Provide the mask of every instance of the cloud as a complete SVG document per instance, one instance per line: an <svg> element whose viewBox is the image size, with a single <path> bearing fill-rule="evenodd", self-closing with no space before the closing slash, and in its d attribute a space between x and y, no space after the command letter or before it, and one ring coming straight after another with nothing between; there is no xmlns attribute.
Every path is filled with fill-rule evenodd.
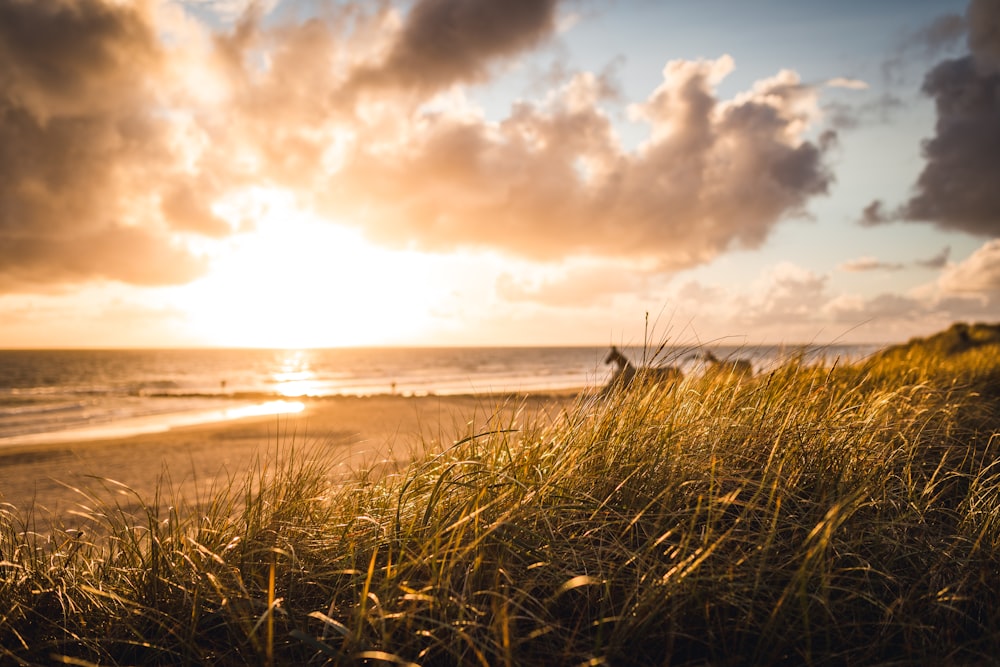
<svg viewBox="0 0 1000 667"><path fill-rule="evenodd" d="M927 163L916 184L917 194L904 205L898 215L905 219L933 222L940 227L985 236L1000 235L1000 190L996 186L1000 177L1000 73L982 74L972 57L943 62L928 75L923 90L936 98L938 114L935 136L924 144L924 153Z"/></svg>
<svg viewBox="0 0 1000 667"><path fill-rule="evenodd" d="M496 280L496 291L502 299L509 302L527 302L558 307L591 307L595 305L607 305L617 295L626 294L634 297L643 298L654 275L631 267L608 265L591 265L576 267L552 277L539 280L519 279L509 273L502 273Z"/></svg>
<svg viewBox="0 0 1000 667"><path fill-rule="evenodd" d="M818 314L816 305L828 299L827 291L828 277L788 262L782 262L766 272L756 286L755 295L751 300L751 306L746 317L755 324L773 322L775 318L787 319L814 320Z"/></svg>
<svg viewBox="0 0 1000 667"><path fill-rule="evenodd" d="M183 284L206 266L185 249L184 235L220 238L233 232L233 224L216 216L214 204L228 194L249 187L284 187L307 199L347 149L354 131L350 123L358 112L366 114L365 130L376 134L387 129L369 120L368 100L345 100L346 86L366 80L388 96L415 90L424 97L456 83L485 80L492 64L537 45L557 29L556 1L503 3L481 1L418 0L402 20L386 3L322 7L315 17L300 21L260 23L270 4L220 1L188 2L187 7L243 15L231 30L213 35L177 5L144 0L124 4L108 0L55 0L43 3L9 0L0 2L0 278L3 286L103 279L140 284ZM399 125L392 109L382 117Z"/></svg>
<svg viewBox="0 0 1000 667"><path fill-rule="evenodd" d="M733 308L743 307L740 322L755 329L782 328L788 331L810 332L810 327L874 325L880 336L912 336L914 323L918 323L930 330L940 328L957 319L990 317L1000 300L978 292L954 293L945 288L943 279L904 293L884 292L869 297L851 293L835 292L830 288L828 277L789 263L784 263L770 269L744 293L730 293L728 301ZM965 263L963 274L975 275L980 287L990 284L989 263L997 249L989 249Z"/></svg>
<svg viewBox="0 0 1000 667"><path fill-rule="evenodd" d="M737 331L754 331L756 336L776 337L783 342L808 341L823 335L869 342L902 339L912 336L916 325L928 332L943 328L955 320L979 320L995 318L1000 300L1000 240L993 240L976 251L966 260L947 269L933 281L904 292L885 292L870 296L836 290L833 278L789 262L783 262L763 270L757 279L745 284L720 286L688 280L671 290L666 302L676 306L676 320L691 322L699 330L730 334Z"/></svg>
<svg viewBox="0 0 1000 667"><path fill-rule="evenodd" d="M885 204L882 200L878 199L873 201L865 207L859 220L859 224L866 226L874 226L886 223L894 219L894 215L886 210Z"/></svg>
<svg viewBox="0 0 1000 667"><path fill-rule="evenodd" d="M756 279L740 285L710 285L694 280L685 282L674 291L671 303L677 302L676 319L689 322L701 332L710 331L718 335L727 335L742 331L753 331L755 338L762 336L787 343L815 340L831 323L856 325L859 320L841 320L835 314L841 310L862 308L864 298L832 293L831 277L789 262L781 262L762 271ZM843 328L828 333L835 336L842 334Z"/></svg>
<svg viewBox="0 0 1000 667"><path fill-rule="evenodd" d="M0 2L0 285L42 285L54 281L108 279L147 285L187 282L205 267L168 236L171 219L145 217L143 210L149 200L156 200L159 187L175 177L167 124L158 111L157 79L166 75L166 55L157 39L147 3L113 4L95 0L39 2Z"/></svg>
<svg viewBox="0 0 1000 667"><path fill-rule="evenodd" d="M971 0L967 11L968 37L969 48L977 62L981 67L995 72L1000 69L1000 7L991 0Z"/></svg>
<svg viewBox="0 0 1000 667"><path fill-rule="evenodd" d="M689 280L682 285L678 290L676 295L679 300L695 303L710 304L722 301L726 296L725 290L719 286L705 285L695 280Z"/></svg>
<svg viewBox="0 0 1000 667"><path fill-rule="evenodd" d="M923 267L933 269L938 269L943 268L947 265L951 250L951 246L946 246L937 254L929 258L916 261L916 264Z"/></svg>
<svg viewBox="0 0 1000 667"><path fill-rule="evenodd" d="M487 80L495 66L544 41L557 29L556 1L497 3L420 0L404 15L387 3L351 2L327 6L317 15L302 21L262 23L258 14L249 12L230 31L214 35L208 52L190 66L212 75L211 86L220 92L210 108L198 108L198 129L208 137L198 155L198 174L210 176L219 187L274 186L294 192L305 205L316 192L322 200L335 185L330 178L356 157L355 147L363 145L381 155L387 147L405 145L416 124L444 99L462 97L459 85Z"/></svg>
<svg viewBox="0 0 1000 667"><path fill-rule="evenodd" d="M947 52L955 50L962 42L962 38L966 36L967 24L966 17L960 14L946 14L938 17L930 23L905 35L896 46L892 55L882 63L882 72L885 85L910 84L915 64L925 68L927 63Z"/></svg>
<svg viewBox="0 0 1000 667"><path fill-rule="evenodd" d="M965 17L959 14L947 14L939 17L926 27L914 33L910 39L911 44L922 47L929 53L934 53L955 46L966 33L967 26Z"/></svg>
<svg viewBox="0 0 1000 667"><path fill-rule="evenodd" d="M69 233L49 238L8 236L0 246L0 291L33 290L51 283L98 280L114 280L135 285L152 286L186 283L201 275L207 268L206 262L165 239L150 234L140 229L112 225L86 233L74 234Z"/></svg>
<svg viewBox="0 0 1000 667"><path fill-rule="evenodd" d="M349 91L374 87L385 87L434 91L458 83L480 82L488 78L490 66L498 60L508 58L537 45L556 31L559 25L557 11L558 0L510 0L500 3L490 0L420 0L411 9L384 60L376 64L358 68L345 88Z"/></svg>
<svg viewBox="0 0 1000 667"><path fill-rule="evenodd" d="M466 246L490 247L541 261L576 255L652 257L665 269L695 266L733 247L752 248L760 245L782 217L804 215L809 198L826 193L832 179L823 159L830 137L817 144L802 138L807 126L817 118L816 92L790 71L757 83L753 89L729 101L718 100L713 87L733 66L726 56L716 61L672 61L665 67L663 83L642 102L631 106L632 117L648 127L647 140L635 151L624 149L606 113L597 104L606 86L593 74L580 73L543 103L520 102L500 124L469 115L441 113L419 117L395 143L384 137L371 149L363 141L329 188L327 203L341 218L358 220L377 240L437 250Z"/></svg>
<svg viewBox="0 0 1000 667"><path fill-rule="evenodd" d="M927 317L933 310L927 302L909 295L892 293L883 293L870 298L864 298L858 295L842 294L830 299L823 307L823 313L835 322L851 325L856 325L868 321L878 321L884 324L895 321L911 322Z"/></svg>
<svg viewBox="0 0 1000 667"><path fill-rule="evenodd" d="M898 271L904 268L903 264L882 261L870 256L867 256L856 259L847 261L839 265L840 270L848 272L864 272L878 270Z"/></svg>
<svg viewBox="0 0 1000 667"><path fill-rule="evenodd" d="M790 326L812 328L823 322L822 305L829 300L829 276L817 273L790 262L781 262L764 270L754 281L738 286L724 286L705 284L693 279L685 282L673 293L685 314L690 314L692 320L711 319L728 323L720 330L763 330Z"/></svg>
<svg viewBox="0 0 1000 667"><path fill-rule="evenodd" d="M943 327L950 321L965 319L979 319L995 317L996 310L1000 305L1000 239L993 239L983 245L962 262L949 265L947 261L951 251L947 246L934 257L914 262L920 266L944 269L934 282L918 286L907 293L883 293L871 298L847 294L837 295L821 306L822 310L836 321L846 322L877 321L884 324L913 322L919 320L932 329L931 322Z"/></svg>
<svg viewBox="0 0 1000 667"><path fill-rule="evenodd" d="M825 84L827 87L842 88L852 90L867 90L869 87L868 83L862 80L842 77L836 77L828 80Z"/></svg>
<svg viewBox="0 0 1000 667"><path fill-rule="evenodd" d="M852 130L864 124L881 123L889 123L892 113L905 106L903 100L894 94L886 92L879 95L873 99L857 104L851 104L840 101L830 101L823 104L823 112L828 125L838 130Z"/></svg>
<svg viewBox="0 0 1000 667"><path fill-rule="evenodd" d="M988 294L1000 299L1000 239L993 239L975 251L969 258L958 264L947 268L940 278L940 285L945 292L955 294Z"/></svg>
<svg viewBox="0 0 1000 667"><path fill-rule="evenodd" d="M866 256L847 261L837 266L840 270L848 272L862 272L882 270L887 271L896 271L904 269L907 265L903 263L883 261L871 256ZM929 258L913 260L912 264L919 267L934 269L940 269L946 267L950 253L950 247L944 247L940 252Z"/></svg>
<svg viewBox="0 0 1000 667"><path fill-rule="evenodd" d="M785 70L731 99L721 99L715 88L733 68L732 59L669 62L658 87L626 109L647 134L641 146L627 149L611 122L624 104L612 73L578 72L536 100L520 100L497 122L462 101L462 86L483 82L524 53L554 38L561 26L558 0L495 3L487 0L416 0L404 14L387 3L334 3L305 20L277 10L263 22L261 5L252 5L232 27L214 33L173 2L100 0L0 1L0 291L94 279L149 285L185 283L206 269L206 262L191 251L245 228L221 213L224 203L252 189L288 192L298 206L359 227L380 243L441 251L472 246L545 262L577 255L635 261L660 272L699 265L731 249L760 247L783 218L806 215L810 200L827 192L833 180L825 159L835 134L810 140L807 133L819 117L816 89ZM557 292L554 285L507 284L508 295L526 298Z"/></svg>
<svg viewBox="0 0 1000 667"><path fill-rule="evenodd" d="M1000 236L1000 188L995 187L1000 180L1000 41L1000 5L993 0L971 0L967 14L969 56L939 62L925 77L922 90L935 100L937 117L934 136L924 142L923 149L926 164L916 183L914 196L890 215L866 216L867 221L878 223L894 219L930 222L941 228L986 237Z"/></svg>
<svg viewBox="0 0 1000 667"><path fill-rule="evenodd" d="M877 299L864 301L856 313L890 322L895 321L901 323L920 321L927 331L943 328L952 322L960 320L989 320L995 318L1000 306L1000 239L994 239L987 242L960 263L947 265L935 281L917 287L904 294L882 295ZM946 253L942 252L934 261L941 259ZM913 335L911 330L905 335Z"/></svg>

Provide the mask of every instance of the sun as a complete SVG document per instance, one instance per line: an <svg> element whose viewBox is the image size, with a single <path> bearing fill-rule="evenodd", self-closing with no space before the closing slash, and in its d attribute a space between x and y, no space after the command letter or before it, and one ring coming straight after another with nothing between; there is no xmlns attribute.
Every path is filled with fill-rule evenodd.
<svg viewBox="0 0 1000 667"><path fill-rule="evenodd" d="M236 234L213 250L211 271L205 277L179 290L175 305L185 313L193 336L211 346L298 348L400 344L419 335L428 325L439 286L432 285L431 258L418 252L385 250L367 242L357 230L321 219L295 207L286 197L274 196L253 224L253 231Z"/></svg>

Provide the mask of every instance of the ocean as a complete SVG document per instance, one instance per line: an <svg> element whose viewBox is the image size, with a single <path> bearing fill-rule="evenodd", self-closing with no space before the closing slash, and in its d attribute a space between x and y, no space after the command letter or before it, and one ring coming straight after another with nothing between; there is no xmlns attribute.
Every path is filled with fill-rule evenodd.
<svg viewBox="0 0 1000 667"><path fill-rule="evenodd" d="M612 370L603 364L608 347L369 348L294 350L208 349L154 350L0 350L0 446L36 442L109 437L163 430L175 426L224 420L246 416L295 412L304 408L303 399L345 395L397 394L406 396L512 392L538 392L602 386ZM710 347L719 358L737 356L750 359L757 372L766 371L790 356L804 351L809 359L856 360L879 348L870 346L782 347L768 346ZM698 372L697 348L665 348L652 361L642 348L621 348L636 364L649 363L679 365L687 372Z"/></svg>

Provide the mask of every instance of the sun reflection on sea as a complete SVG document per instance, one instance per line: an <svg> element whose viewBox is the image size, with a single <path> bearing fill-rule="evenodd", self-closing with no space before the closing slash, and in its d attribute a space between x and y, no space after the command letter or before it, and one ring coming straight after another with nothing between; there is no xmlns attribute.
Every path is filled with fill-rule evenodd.
<svg viewBox="0 0 1000 667"><path fill-rule="evenodd" d="M299 350L286 352L280 363L280 369L271 375L272 380L276 385L276 393L286 397L298 397L318 394L322 388L317 376L311 369L307 352Z"/></svg>

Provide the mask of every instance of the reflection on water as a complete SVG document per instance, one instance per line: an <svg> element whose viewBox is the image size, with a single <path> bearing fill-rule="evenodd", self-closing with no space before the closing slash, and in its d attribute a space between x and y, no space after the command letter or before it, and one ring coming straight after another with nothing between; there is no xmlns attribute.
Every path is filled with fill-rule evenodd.
<svg viewBox="0 0 1000 667"><path fill-rule="evenodd" d="M287 351L279 363L279 369L272 374L272 380L276 385L275 393L287 397L299 397L320 395L324 387L310 366L310 356L307 351L297 350L295 351Z"/></svg>
<svg viewBox="0 0 1000 667"><path fill-rule="evenodd" d="M311 379L315 377L315 375L312 371L304 370L306 371L277 372L272 375L274 381L280 384L284 383L301 381Z"/></svg>

